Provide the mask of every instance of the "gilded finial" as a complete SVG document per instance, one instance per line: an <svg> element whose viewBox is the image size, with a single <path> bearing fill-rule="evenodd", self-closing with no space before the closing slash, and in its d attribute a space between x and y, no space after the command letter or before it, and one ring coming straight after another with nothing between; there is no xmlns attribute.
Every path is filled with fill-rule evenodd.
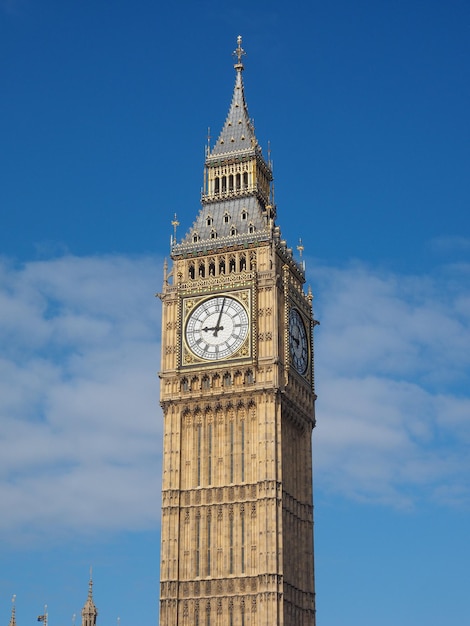
<svg viewBox="0 0 470 626"><path fill-rule="evenodd" d="M242 40L242 36L238 34L237 41L237 49L233 52L233 56L237 57L237 62L234 66L235 69L239 70L243 70L244 68L242 61L242 58L246 53L242 47L241 46Z"/></svg>
<svg viewBox="0 0 470 626"><path fill-rule="evenodd" d="M303 251L304 251L304 247L302 243L302 239L300 237L299 240L299 244L297 245L297 249L299 252L300 257L302 257Z"/></svg>
<svg viewBox="0 0 470 626"><path fill-rule="evenodd" d="M174 229L174 241L176 241L176 238L177 228L179 225L180 224L178 220L177 219L177 215L175 212L174 217L174 218L171 223Z"/></svg>

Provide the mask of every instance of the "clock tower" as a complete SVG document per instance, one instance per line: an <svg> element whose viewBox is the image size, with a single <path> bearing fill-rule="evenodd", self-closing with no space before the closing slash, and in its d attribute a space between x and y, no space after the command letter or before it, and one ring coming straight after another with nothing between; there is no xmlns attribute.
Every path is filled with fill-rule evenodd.
<svg viewBox="0 0 470 626"><path fill-rule="evenodd" d="M281 236L271 189L272 173L270 164L264 158L247 111L242 77L244 53L239 36L235 57L235 86L227 118L215 145L207 147L201 210L183 240L171 239L171 269L165 265L162 294L161 399L164 425L161 539L161 577L160 626L315 626L313 529L312 460L311 434L315 423L314 405L313 332L312 292L305 292L305 271Z"/></svg>

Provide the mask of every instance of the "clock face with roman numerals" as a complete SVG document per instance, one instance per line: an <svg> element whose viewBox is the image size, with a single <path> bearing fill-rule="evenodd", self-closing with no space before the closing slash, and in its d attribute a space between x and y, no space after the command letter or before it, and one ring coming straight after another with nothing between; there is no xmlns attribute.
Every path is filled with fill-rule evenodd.
<svg viewBox="0 0 470 626"><path fill-rule="evenodd" d="M190 314L185 327L185 337L188 348L198 357L210 361L216 361L225 359L231 356L239 350L247 338L249 331L249 319L247 311L241 302L234 298L227 296L216 296L208 299L197 305Z"/></svg>
<svg viewBox="0 0 470 626"><path fill-rule="evenodd" d="M298 309L292 308L290 312L289 321L289 341L291 361L295 369L302 375L306 373L308 365L308 339L304 323Z"/></svg>

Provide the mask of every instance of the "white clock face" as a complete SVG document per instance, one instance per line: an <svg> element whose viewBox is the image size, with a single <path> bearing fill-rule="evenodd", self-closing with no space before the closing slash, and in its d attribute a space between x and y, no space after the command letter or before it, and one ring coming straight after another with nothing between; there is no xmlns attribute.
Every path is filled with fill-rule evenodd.
<svg viewBox="0 0 470 626"><path fill-rule="evenodd" d="M248 335L249 327L249 321L248 314L244 306L236 299L226 296L218 296L207 299L200 304L192 311L186 324L185 333L187 345L194 354L201 358L209 360L220 360L230 357L241 347Z"/></svg>
<svg viewBox="0 0 470 626"><path fill-rule="evenodd" d="M308 342L306 330L301 316L297 309L292 308L290 312L289 323L289 341L291 357L291 360L294 367L301 375L306 373L308 365Z"/></svg>

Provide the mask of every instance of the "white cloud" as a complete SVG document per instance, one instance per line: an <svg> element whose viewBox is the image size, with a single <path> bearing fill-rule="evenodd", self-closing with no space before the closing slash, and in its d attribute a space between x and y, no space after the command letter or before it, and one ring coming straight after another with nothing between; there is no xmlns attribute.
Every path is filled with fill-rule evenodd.
<svg viewBox="0 0 470 626"><path fill-rule="evenodd" d="M470 464L467 453L470 428L470 318L467 306L470 290L466 268L455 266L441 269L428 276L402 276L372 270L357 263L342 269L318 266L312 272L312 281L319 293L317 314L322 320L316 332L317 391L319 395L314 443L319 484L324 488L351 498L411 507L422 498L462 505L470 504L469 476Z"/></svg>
<svg viewBox="0 0 470 626"><path fill-rule="evenodd" d="M154 526L159 513L159 485L160 412L158 406L158 388L160 308L153 295L161 284L161 268L154 258L131 259L122 257L88 258L65 257L56 260L31 263L19 269L4 262L0 268L0 340L3 347L0 363L0 496L3 514L0 520L0 530L16 538L43 533L92 532L100 529L145 528Z"/></svg>
<svg viewBox="0 0 470 626"><path fill-rule="evenodd" d="M33 537L155 527L160 507L159 452L161 448L161 414L158 403L160 307L153 295L161 286L161 266L156 259L115 256L90 258L67 257L16 267L5 261L0 265L0 499L2 506L0 533L11 541ZM469 502L470 370L469 286L467 265L447 267L428 276L398 276L354 264L344 268L316 266L311 276L317 297L317 313L322 325L316 331L317 391L319 395L314 443L317 492L407 508L423 498L454 507Z"/></svg>

